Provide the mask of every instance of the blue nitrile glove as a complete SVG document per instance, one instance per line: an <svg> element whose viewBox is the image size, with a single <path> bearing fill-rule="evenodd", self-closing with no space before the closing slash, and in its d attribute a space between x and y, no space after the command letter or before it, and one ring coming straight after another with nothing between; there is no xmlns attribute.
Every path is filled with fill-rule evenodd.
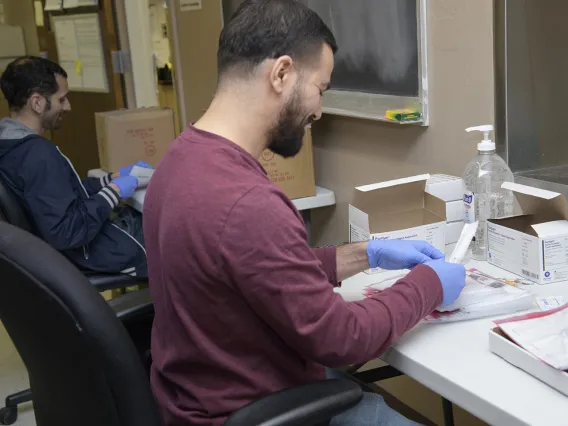
<svg viewBox="0 0 568 426"><path fill-rule="evenodd" d="M120 169L120 177L129 176L134 166L138 166L144 168L153 169L153 167L145 162L143 161L137 161L136 163L126 166Z"/></svg>
<svg viewBox="0 0 568 426"><path fill-rule="evenodd" d="M367 250L368 260L371 268L375 268L379 267L384 269L391 270L411 269L417 265L422 264L437 259L445 259L444 254L431 245L424 241L406 240L372 240L368 242Z"/></svg>
<svg viewBox="0 0 568 426"><path fill-rule="evenodd" d="M443 300L441 306L447 306L455 302L460 295L465 285L466 274L464 265L444 262L446 260L439 259L441 260L436 260L425 263L425 265L433 269L438 276L441 282L443 290Z"/></svg>
<svg viewBox="0 0 568 426"><path fill-rule="evenodd" d="M121 176L111 181L111 184L115 184L119 188L120 192L120 199L127 199L131 197L134 193L138 185L138 179L133 176Z"/></svg>

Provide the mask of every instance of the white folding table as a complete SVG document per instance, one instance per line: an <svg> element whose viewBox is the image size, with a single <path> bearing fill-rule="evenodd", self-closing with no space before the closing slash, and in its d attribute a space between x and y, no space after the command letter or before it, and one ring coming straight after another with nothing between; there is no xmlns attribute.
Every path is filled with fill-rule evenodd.
<svg viewBox="0 0 568 426"><path fill-rule="evenodd" d="M490 352L488 345L489 332L495 318L443 324L430 324L422 323L402 337L400 341L385 353L382 360L406 375L416 380L448 400L458 405L484 421L492 425L521 426L568 426L568 397ZM563 296L568 302L568 281L545 285L535 284L524 288L541 296ZM362 273L343 282L339 293L355 292L368 285L380 281L379 276ZM470 261L466 267L473 267L498 278L516 278L513 274L483 262Z"/></svg>

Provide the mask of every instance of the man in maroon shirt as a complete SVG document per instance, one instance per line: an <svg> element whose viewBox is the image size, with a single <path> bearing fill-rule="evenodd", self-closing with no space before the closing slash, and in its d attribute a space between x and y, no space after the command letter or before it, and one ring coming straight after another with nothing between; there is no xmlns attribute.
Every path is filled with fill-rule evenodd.
<svg viewBox="0 0 568 426"><path fill-rule="evenodd" d="M144 221L151 291L155 302L151 383L166 426L219 425L236 409L272 392L326 378L326 367L333 368L374 359L440 304L452 304L465 284L464 266L444 263L443 254L424 242L375 241L336 248L310 249L301 216L287 197L268 179L258 159L266 147L287 158L299 152L306 126L321 116L321 96L329 86L337 44L331 32L314 12L295 0L245 0L221 34L218 55L219 79L217 91L209 109L198 122L188 128L176 140L154 174L145 199ZM408 276L386 291L360 302L347 303L332 290L342 280L371 266L389 269L412 269ZM368 394L357 407L332 420L332 425L408 425L413 424L386 406L380 395Z"/></svg>

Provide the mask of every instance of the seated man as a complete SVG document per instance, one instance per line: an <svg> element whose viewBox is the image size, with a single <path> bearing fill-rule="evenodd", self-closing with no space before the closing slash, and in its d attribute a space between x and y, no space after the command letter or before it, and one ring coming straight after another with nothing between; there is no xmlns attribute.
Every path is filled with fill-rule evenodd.
<svg viewBox="0 0 568 426"><path fill-rule="evenodd" d="M166 426L199 425L221 425L233 411L272 392L333 376L331 369L374 359L439 305L454 302L465 284L465 267L444 262L444 254L422 241L373 241L336 248L310 249L302 218L290 200L269 179L258 160L265 148L288 158L300 152L305 126L321 117L322 94L329 86L337 46L333 35L317 15L297 0L245 0L221 33L218 55L219 81L210 109L175 141L154 174L145 198L144 211L150 283L155 309L152 349L153 360L151 382ZM389 289L360 302L346 303L332 287L371 266L389 269L413 269L407 276ZM367 393L359 405L332 420L331 426L405 426L414 424L386 406L381 396Z"/></svg>
<svg viewBox="0 0 568 426"><path fill-rule="evenodd" d="M34 233L65 255L81 269L100 272L123 273L147 278L146 254L144 246L141 214L128 207L119 207L119 200L131 197L138 184L137 178L129 175L132 165L100 179L94 178L80 179L68 158L61 153L58 147L42 136L45 130L58 129L64 116L71 108L67 95L68 91L67 74L60 66L46 59L35 57L22 57L10 63L0 78L0 87L11 109L11 117L0 120L0 181L15 193L31 220ZM151 167L140 161L139 165Z"/></svg>

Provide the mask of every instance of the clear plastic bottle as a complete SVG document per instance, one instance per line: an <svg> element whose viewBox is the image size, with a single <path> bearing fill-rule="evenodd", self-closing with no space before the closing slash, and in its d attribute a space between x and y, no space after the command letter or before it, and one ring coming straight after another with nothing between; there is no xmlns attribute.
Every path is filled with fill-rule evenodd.
<svg viewBox="0 0 568 426"><path fill-rule="evenodd" d="M514 176L510 169L504 160L496 154L495 143L489 139L489 133L494 130L492 125L485 125L466 129L467 132L480 131L484 133L484 140L478 144L478 154L470 162L464 171L463 178L465 185L464 201L465 213L464 219L466 223L480 221L475 238L471 246L473 258L477 260L487 260L487 219L501 218L513 215L514 201L514 196L512 192L501 187L504 182L513 182Z"/></svg>

